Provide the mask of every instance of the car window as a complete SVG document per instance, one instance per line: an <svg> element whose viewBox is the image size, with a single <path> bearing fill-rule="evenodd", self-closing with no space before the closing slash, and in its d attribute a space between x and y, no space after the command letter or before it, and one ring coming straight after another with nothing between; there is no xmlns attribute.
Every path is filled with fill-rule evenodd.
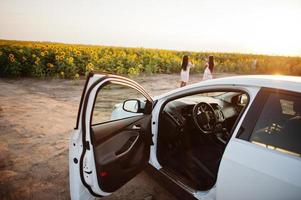
<svg viewBox="0 0 301 200"><path fill-rule="evenodd" d="M109 83L100 89L97 94L93 111L92 121L92 125L121 119L133 116L141 115L141 113L134 113L123 110L123 101L131 99L140 99L142 106L146 99L142 94L136 90L130 87L115 83Z"/></svg>
<svg viewBox="0 0 301 200"><path fill-rule="evenodd" d="M301 151L301 99L300 97L277 93L273 93L268 96L261 113L257 121L254 129L250 139L252 143L256 144L285 153L298 156L300 157Z"/></svg>

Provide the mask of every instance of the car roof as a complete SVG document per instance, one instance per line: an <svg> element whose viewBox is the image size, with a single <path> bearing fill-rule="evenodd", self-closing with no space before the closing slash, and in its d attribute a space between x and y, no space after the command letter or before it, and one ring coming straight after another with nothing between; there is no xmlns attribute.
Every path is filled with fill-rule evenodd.
<svg viewBox="0 0 301 200"><path fill-rule="evenodd" d="M167 96L173 93L191 89L204 86L223 85L241 86L250 87L263 87L276 89L287 90L289 91L301 93L301 77L299 76L295 76L273 75L243 75L241 76L233 76L213 79L211 80L202 81L171 91L161 96L161 97L166 96Z"/></svg>
<svg viewBox="0 0 301 200"><path fill-rule="evenodd" d="M272 75L246 75L244 76L237 76L227 77L215 79L210 80L211 83L208 82L207 84L227 84L242 85L249 86L266 87L270 88L281 89L297 91L301 92L301 77L295 76ZM196 84L202 85L205 82L200 82Z"/></svg>

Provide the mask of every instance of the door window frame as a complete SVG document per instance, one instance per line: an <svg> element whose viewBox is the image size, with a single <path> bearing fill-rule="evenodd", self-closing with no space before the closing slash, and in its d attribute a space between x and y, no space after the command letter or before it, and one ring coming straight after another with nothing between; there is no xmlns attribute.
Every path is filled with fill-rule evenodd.
<svg viewBox="0 0 301 200"><path fill-rule="evenodd" d="M218 92L224 92L222 91L231 92L241 92L247 95L248 101L247 103L242 110L233 126L233 127L230 132L230 135L233 135L238 124L241 119L242 115L244 114L246 110L249 106L251 101L251 97L249 93L249 91L244 88L238 87L239 88L223 86L219 87L212 87L211 89L210 85L208 88L201 90L199 90L199 89L195 91L193 90L191 91L186 93L182 93L177 95L173 95L173 96L166 99L162 104L160 108L159 113L158 128L160 125L160 118L162 117L162 113L166 105L167 104L172 101L178 99L188 96L191 96L203 93Z"/></svg>
<svg viewBox="0 0 301 200"><path fill-rule="evenodd" d="M89 73L86 79L83 90L82 92L80 101L77 115L76 125L74 129L75 130L77 130L79 128L80 118L82 107L84 100L87 89L87 86L90 79L93 75L92 73Z"/></svg>
<svg viewBox="0 0 301 200"><path fill-rule="evenodd" d="M152 102L151 98L144 89L142 91L141 89L143 88L137 87L135 86L137 85L133 85L123 82L118 81L120 80L116 80L112 81L111 80L107 81L98 88L95 95L93 102L92 111L90 117L90 126L95 126L107 123L124 119L134 117L136 116L134 116L118 119L112 120L100 122L98 122L94 124L92 124L93 116L96 100L101 89L106 86L110 84L114 84L119 85L126 86L137 91L138 92L144 97L147 102L146 103L144 112L141 114L150 114L151 112L151 108L150 104L152 104L153 100Z"/></svg>

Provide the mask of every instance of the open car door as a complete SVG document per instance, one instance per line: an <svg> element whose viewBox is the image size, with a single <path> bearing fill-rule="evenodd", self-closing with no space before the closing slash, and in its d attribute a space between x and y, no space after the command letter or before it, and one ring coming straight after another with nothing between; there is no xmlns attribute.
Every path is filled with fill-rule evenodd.
<svg viewBox="0 0 301 200"><path fill-rule="evenodd" d="M83 93L78 114L77 125L71 136L69 148L69 165L70 191L72 199L88 199L96 197L108 196L129 181L144 169L149 159L150 146L152 142L150 125L152 106L152 99L139 84L129 79L114 75L94 74L90 74L87 80Z"/></svg>

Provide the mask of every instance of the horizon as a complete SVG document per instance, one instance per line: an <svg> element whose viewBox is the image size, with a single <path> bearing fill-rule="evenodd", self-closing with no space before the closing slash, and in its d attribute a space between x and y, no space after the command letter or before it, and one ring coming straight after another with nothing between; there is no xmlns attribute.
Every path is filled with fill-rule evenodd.
<svg viewBox="0 0 301 200"><path fill-rule="evenodd" d="M195 53L203 53L222 54L232 54L245 55L262 56L281 57L301 58L301 55L287 55L267 54L252 53L238 52L228 52L208 51L203 51L183 50L170 49L156 48L141 47L123 46L110 45L94 44L90 44L74 43L70 43L46 41L37 41L31 40L33 41L25 40L12 40L0 38L0 41L10 41L19 42L38 43L46 43L66 45L66 46L71 45L87 46L102 47L122 48L127 48L138 49L142 48L143 49L155 50L172 51L180 52Z"/></svg>
<svg viewBox="0 0 301 200"><path fill-rule="evenodd" d="M125 2L118 0L108 2L91 0L87 1L80 0L72 1L68 0L51 2L30 0L26 2L15 0L1 0L0 5L0 38L7 40L45 42L84 45L94 45L133 48L160 49L180 51L227 53L301 57L301 27L297 25L301 22L301 2L297 0L268 0L263 2L256 0L251 2L247 1L232 0L225 2L202 0L190 0L185 2L168 0L160 1L142 1L132 0Z"/></svg>

